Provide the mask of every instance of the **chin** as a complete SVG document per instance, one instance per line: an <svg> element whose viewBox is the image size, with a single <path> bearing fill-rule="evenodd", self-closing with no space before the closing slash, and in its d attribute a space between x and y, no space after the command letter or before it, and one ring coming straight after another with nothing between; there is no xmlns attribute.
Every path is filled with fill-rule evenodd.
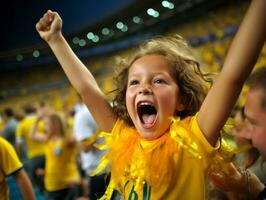
<svg viewBox="0 0 266 200"><path fill-rule="evenodd" d="M162 136L163 134L148 133L143 133L145 134L140 133L141 138L148 140L154 140Z"/></svg>

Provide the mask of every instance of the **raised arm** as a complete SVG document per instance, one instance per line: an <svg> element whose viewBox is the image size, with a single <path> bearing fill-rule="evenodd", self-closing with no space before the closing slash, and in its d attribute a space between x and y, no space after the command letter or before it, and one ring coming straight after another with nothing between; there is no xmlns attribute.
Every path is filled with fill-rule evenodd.
<svg viewBox="0 0 266 200"><path fill-rule="evenodd" d="M266 34L266 0L253 0L241 24L237 33L234 38L230 47L220 74L215 81L206 98L203 103L198 116L198 122L201 129L210 143L215 144L219 136L219 132L225 123L241 91L242 86L252 70L255 64L265 40Z"/></svg>
<svg viewBox="0 0 266 200"><path fill-rule="evenodd" d="M111 131L112 128L116 120L116 116L113 111L111 107L104 97L104 95L100 89L93 76L83 63L79 60L70 47L63 36L61 32L62 26L62 21L58 13L48 10L35 26L40 35L42 39L46 41L52 50L58 60L71 83L80 95L92 114L97 123L101 130L107 131Z"/></svg>
<svg viewBox="0 0 266 200"><path fill-rule="evenodd" d="M31 129L30 134L29 133L30 138L36 141L43 143L47 141L49 139L47 134L39 133L37 130L39 123L41 119L42 118L38 117L37 118Z"/></svg>

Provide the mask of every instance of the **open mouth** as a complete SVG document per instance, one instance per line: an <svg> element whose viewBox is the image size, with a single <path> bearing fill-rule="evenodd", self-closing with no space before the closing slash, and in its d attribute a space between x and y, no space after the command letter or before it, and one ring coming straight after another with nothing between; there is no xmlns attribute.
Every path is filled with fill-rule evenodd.
<svg viewBox="0 0 266 200"><path fill-rule="evenodd" d="M151 128L154 124L156 120L157 115L157 111L155 107L151 103L147 102L140 102L137 107L137 111L139 118L141 122L145 128Z"/></svg>

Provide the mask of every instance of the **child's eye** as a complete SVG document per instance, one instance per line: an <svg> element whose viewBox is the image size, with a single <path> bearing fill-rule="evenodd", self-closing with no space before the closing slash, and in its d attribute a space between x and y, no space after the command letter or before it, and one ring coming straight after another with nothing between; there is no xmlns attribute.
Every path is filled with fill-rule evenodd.
<svg viewBox="0 0 266 200"><path fill-rule="evenodd" d="M139 83L139 81L137 80L131 80L128 85L130 86L131 85L135 85Z"/></svg>
<svg viewBox="0 0 266 200"><path fill-rule="evenodd" d="M153 82L159 84L166 83L163 79L157 79Z"/></svg>

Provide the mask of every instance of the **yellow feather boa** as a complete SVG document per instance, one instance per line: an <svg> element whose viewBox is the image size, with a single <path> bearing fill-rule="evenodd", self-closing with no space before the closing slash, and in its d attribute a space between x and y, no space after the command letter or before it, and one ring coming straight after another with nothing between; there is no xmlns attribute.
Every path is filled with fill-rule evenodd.
<svg viewBox="0 0 266 200"><path fill-rule="evenodd" d="M135 191L139 194L141 194L141 189L145 182L146 181L153 189L165 183L170 184L175 170L174 157L173 155L178 154L180 148L184 148L186 150L193 156L198 159L203 159L198 149L197 143L190 138L186 128L182 127L179 118L172 118L172 124L169 132L157 139L152 141L146 141L142 139L134 128L127 128L127 133L119 131L111 133L101 132L99 133L99 137L103 137L105 142L102 144L97 146L100 150L108 149L108 151L101 159L100 163L91 175L94 176L109 166L111 167L111 179L107 189L104 195L100 200L110 200L114 190L120 190L128 180L132 181L135 187ZM214 154L213 161L213 167L221 166L221 163L225 162L235 154L243 150L235 149L227 145L222 139L222 144L216 154ZM123 123L121 120L116 123Z"/></svg>

